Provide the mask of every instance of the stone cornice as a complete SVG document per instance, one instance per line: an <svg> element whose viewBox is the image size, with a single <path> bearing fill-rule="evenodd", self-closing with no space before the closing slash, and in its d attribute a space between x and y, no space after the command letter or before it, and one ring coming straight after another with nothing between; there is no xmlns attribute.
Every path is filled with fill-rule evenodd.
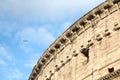
<svg viewBox="0 0 120 80"><path fill-rule="evenodd" d="M55 42L51 44L49 48L45 51L41 58L39 59L37 63L33 69L33 70L29 78L29 80L35 80L36 78L40 73L45 66L47 64L51 61L55 54L57 54L59 51L60 50L64 48L65 46L66 45L70 43L71 43L71 41L79 35L83 33L83 31L92 25L93 25L92 21L93 22L97 24L99 21L100 20L101 20L107 16L109 15L107 14L111 14L120 8L120 0L108 0L104 2L89 12L81 18L78 20L72 25L59 37L58 38ZM98 36L97 41L98 39L98 41L102 39L101 36Z"/></svg>
<svg viewBox="0 0 120 80"><path fill-rule="evenodd" d="M104 76L99 79L96 80L112 80L120 76L120 69L117 70Z"/></svg>

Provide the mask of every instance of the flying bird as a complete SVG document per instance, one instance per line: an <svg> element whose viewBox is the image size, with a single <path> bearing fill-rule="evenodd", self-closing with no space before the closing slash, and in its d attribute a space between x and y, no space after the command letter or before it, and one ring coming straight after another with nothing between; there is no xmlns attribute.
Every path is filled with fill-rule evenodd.
<svg viewBox="0 0 120 80"><path fill-rule="evenodd" d="M23 40L23 42L28 42L28 40Z"/></svg>

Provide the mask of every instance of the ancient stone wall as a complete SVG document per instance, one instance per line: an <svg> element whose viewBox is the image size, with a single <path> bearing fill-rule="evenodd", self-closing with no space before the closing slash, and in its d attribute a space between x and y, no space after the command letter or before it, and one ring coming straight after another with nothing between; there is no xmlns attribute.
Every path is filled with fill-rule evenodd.
<svg viewBox="0 0 120 80"><path fill-rule="evenodd" d="M120 80L120 0L108 0L106 1L95 8L81 18L68 28L52 45L47 49L43 55L38 61L33 70L30 76L29 80Z"/></svg>

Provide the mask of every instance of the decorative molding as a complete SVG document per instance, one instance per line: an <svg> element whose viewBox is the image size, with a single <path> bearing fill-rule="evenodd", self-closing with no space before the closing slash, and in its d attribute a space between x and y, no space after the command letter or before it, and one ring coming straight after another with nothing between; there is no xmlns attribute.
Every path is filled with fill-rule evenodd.
<svg viewBox="0 0 120 80"><path fill-rule="evenodd" d="M118 77L120 77L120 69L117 70L104 76L96 80L112 80Z"/></svg>

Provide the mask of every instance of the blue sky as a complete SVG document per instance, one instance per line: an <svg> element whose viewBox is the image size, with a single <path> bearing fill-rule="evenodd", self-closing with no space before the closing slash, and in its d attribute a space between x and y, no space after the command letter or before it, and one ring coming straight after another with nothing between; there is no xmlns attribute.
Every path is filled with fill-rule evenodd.
<svg viewBox="0 0 120 80"><path fill-rule="evenodd" d="M28 80L28 78L33 68L37 61L44 52L55 39L61 34L72 24L78 19L90 10L105 0L0 0L0 80Z"/></svg>

